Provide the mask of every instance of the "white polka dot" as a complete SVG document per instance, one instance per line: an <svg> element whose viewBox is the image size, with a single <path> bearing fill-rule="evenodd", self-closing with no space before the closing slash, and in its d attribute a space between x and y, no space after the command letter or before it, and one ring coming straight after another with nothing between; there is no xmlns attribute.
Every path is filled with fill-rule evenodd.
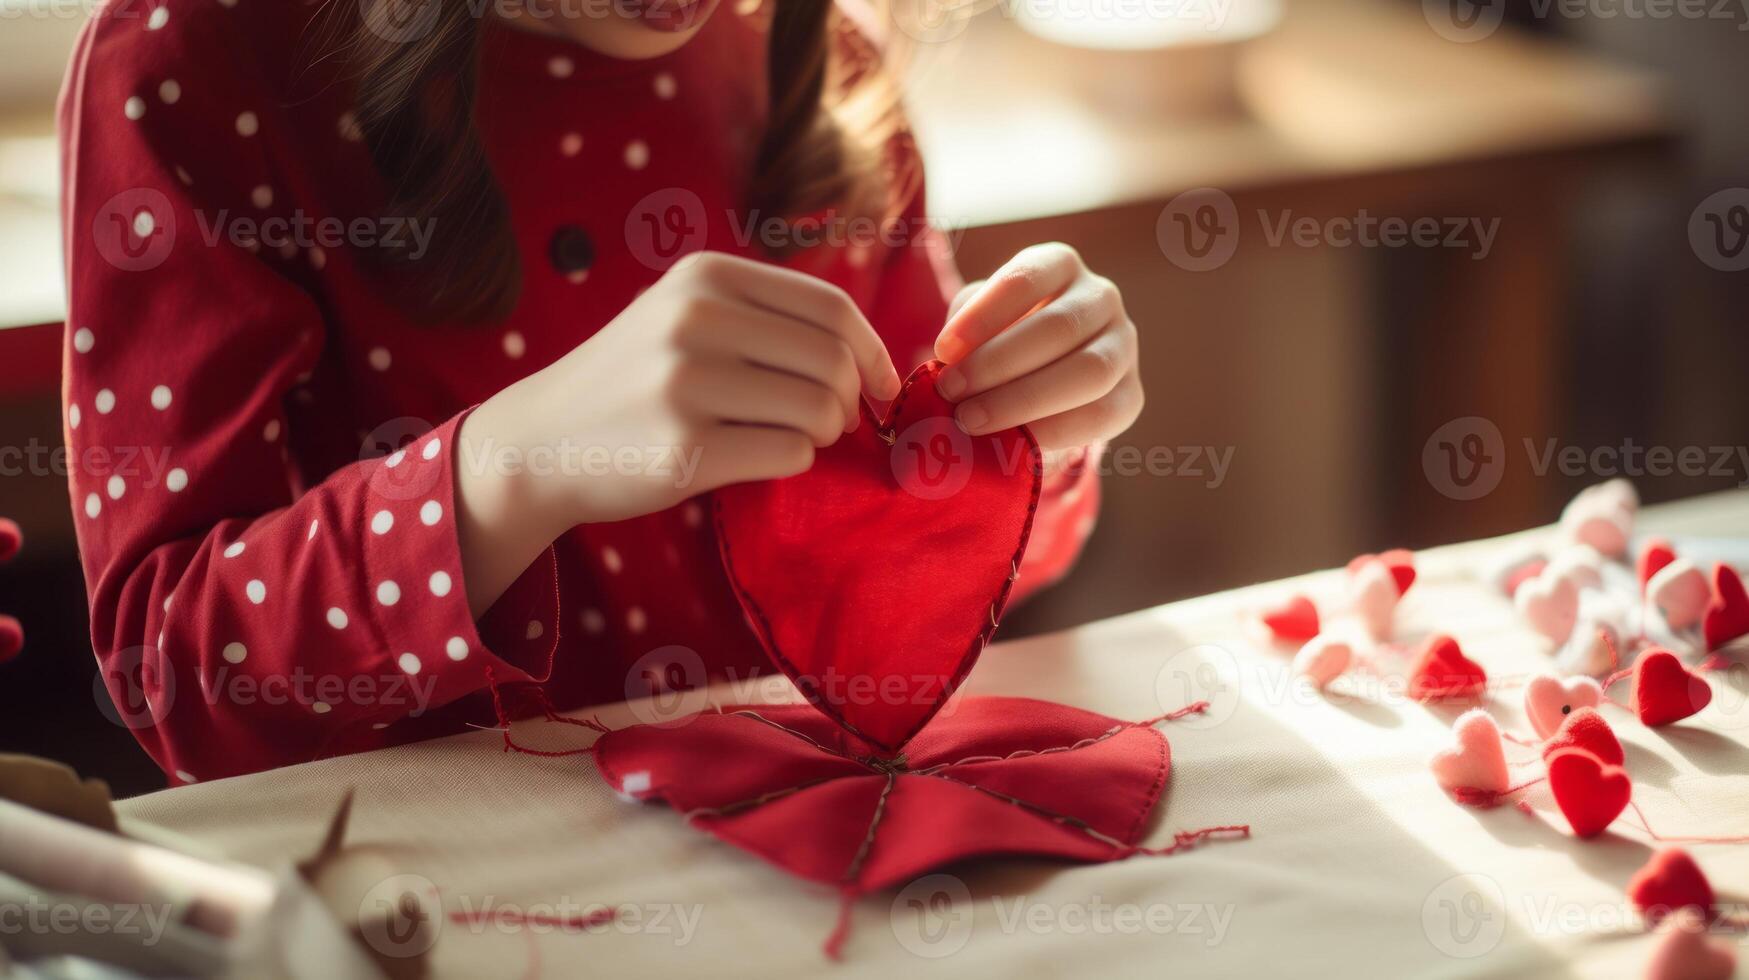
<svg viewBox="0 0 1749 980"><path fill-rule="evenodd" d="M582 135L575 132L564 134L560 142L560 149L562 154L567 157L575 157L582 151L584 141Z"/></svg>
<svg viewBox="0 0 1749 980"><path fill-rule="evenodd" d="M193 186L193 178L184 167L178 165L173 169L179 181L185 186Z"/></svg>
<svg viewBox="0 0 1749 980"><path fill-rule="evenodd" d="M113 500L118 500L126 493L126 483L122 476L118 475L112 475L107 482L107 490L109 497Z"/></svg>
<svg viewBox="0 0 1749 980"><path fill-rule="evenodd" d="M640 140L635 140L627 144L624 153L625 164L632 170L641 170L648 164L650 153L648 145Z"/></svg>
<svg viewBox="0 0 1749 980"><path fill-rule="evenodd" d="M566 278L568 282L574 285L580 285L587 281L588 277L588 270L577 270L567 275Z"/></svg>
<svg viewBox="0 0 1749 980"><path fill-rule="evenodd" d="M399 657L397 662L401 670L410 675L418 674L422 668L422 664L418 657L412 652L404 652Z"/></svg>
<svg viewBox="0 0 1749 980"><path fill-rule="evenodd" d="M168 491L175 493L184 490L188 483L188 475L185 469L179 467L170 470L166 476L165 485Z"/></svg>
<svg viewBox="0 0 1749 980"><path fill-rule="evenodd" d="M703 512L701 506L695 502L690 502L683 508L683 518L688 527L697 528L703 524Z"/></svg>
<svg viewBox="0 0 1749 980"><path fill-rule="evenodd" d="M150 394L150 403L155 409L164 410L168 408L172 401L173 395L171 389L165 385L158 385L153 388Z"/></svg>
<svg viewBox="0 0 1749 980"><path fill-rule="evenodd" d="M601 557L604 567L611 573L617 574L623 569L623 561L617 550L611 546L601 548Z"/></svg>
<svg viewBox="0 0 1749 980"><path fill-rule="evenodd" d="M327 260L325 250L319 247L312 247L309 253L309 260L312 267L319 272L325 268Z"/></svg>
<svg viewBox="0 0 1749 980"><path fill-rule="evenodd" d="M223 648L222 653L225 660L233 664L239 664L247 657L247 648L242 642L230 642Z"/></svg>
<svg viewBox="0 0 1749 980"><path fill-rule="evenodd" d="M85 512L88 518L97 518L101 512L101 498L97 493L93 492L88 494L85 501Z"/></svg>
<svg viewBox="0 0 1749 980"><path fill-rule="evenodd" d="M321 701L316 701L311 704L311 709L314 713L321 714L329 713L332 709L331 703Z"/></svg>
<svg viewBox="0 0 1749 980"><path fill-rule="evenodd" d="M268 421L263 427L262 434L265 441L272 442L277 440L281 432L281 422L276 418Z"/></svg>
<svg viewBox="0 0 1749 980"><path fill-rule="evenodd" d="M667 72L663 72L656 75L653 81L653 86L655 93L660 99L669 100L675 97L677 90L677 83L673 75Z"/></svg>
<svg viewBox="0 0 1749 980"><path fill-rule="evenodd" d="M142 118L146 111L145 99L135 96L127 99L124 105L124 113L127 119L136 121Z"/></svg>
<svg viewBox="0 0 1749 980"><path fill-rule="evenodd" d="M236 129L239 134L245 137L251 137L259 133L259 120L255 112L245 112L236 117Z"/></svg>
<svg viewBox="0 0 1749 980"><path fill-rule="evenodd" d="M155 217L149 209L142 209L135 215L132 227L135 235L143 239L148 237L152 234L156 227Z"/></svg>
<svg viewBox="0 0 1749 980"><path fill-rule="evenodd" d="M627 611L626 617L628 630L634 634L641 634L647 628L647 615L640 606L632 606Z"/></svg>
<svg viewBox="0 0 1749 980"><path fill-rule="evenodd" d="M447 596L450 592L452 587L452 580L448 573L440 570L435 572L430 576L428 584L431 592L434 596L441 597Z"/></svg>
<svg viewBox="0 0 1749 980"><path fill-rule="evenodd" d="M222 553L224 558L234 558L243 554L246 548L245 542L238 540L230 544Z"/></svg>
<svg viewBox="0 0 1749 980"><path fill-rule="evenodd" d="M350 142L357 142L362 141L364 135L355 113L349 111L340 116L338 122L338 130L341 137Z"/></svg>
<svg viewBox="0 0 1749 980"><path fill-rule="evenodd" d="M368 360L371 367L380 372L389 370L391 362L391 356L389 351L382 347L375 347L368 353Z"/></svg>
<svg viewBox="0 0 1749 980"><path fill-rule="evenodd" d="M397 583L392 580L386 580L378 584L376 591L376 598L383 606L394 606L401 598L401 590Z"/></svg>
<svg viewBox="0 0 1749 980"><path fill-rule="evenodd" d="M437 456L441 449L440 440L434 438L426 443L421 451L422 458L426 460L432 460Z"/></svg>
<svg viewBox="0 0 1749 980"><path fill-rule="evenodd" d="M297 255L298 247L295 241L287 240L279 247L278 251L281 258L287 260L293 259Z"/></svg>
<svg viewBox="0 0 1749 980"><path fill-rule="evenodd" d="M460 661L465 659L470 652L469 645L462 636L451 636L445 644L446 655L453 661Z"/></svg>
<svg viewBox="0 0 1749 980"><path fill-rule="evenodd" d="M526 344L525 339L519 331L508 331L503 335L502 344L505 354L512 359L520 359L526 351Z"/></svg>
<svg viewBox="0 0 1749 980"><path fill-rule="evenodd" d="M349 619L345 611L337 607L330 607L326 613L326 620L331 627L335 629L345 629L349 622Z"/></svg>
<svg viewBox="0 0 1749 980"><path fill-rule="evenodd" d="M176 777L184 783L195 783L199 781L196 778L187 772L179 769L175 773Z"/></svg>
<svg viewBox="0 0 1749 980"><path fill-rule="evenodd" d="M434 526L442 519L443 509L441 504L435 500L428 500L421 507L419 515L421 522L427 526Z"/></svg>
<svg viewBox="0 0 1749 980"><path fill-rule="evenodd" d="M70 427L74 429L78 428L82 417L80 408L76 403L69 406L68 416Z"/></svg>
<svg viewBox="0 0 1749 980"><path fill-rule="evenodd" d="M374 730L380 730L388 728L388 723L379 722L377 723L373 723L371 727ZM235 0L231 1L235 3Z"/></svg>
<svg viewBox="0 0 1749 980"><path fill-rule="evenodd" d="M526 638L532 640L537 639L543 635L544 631L544 625L538 620L531 620L527 625L525 632Z"/></svg>
<svg viewBox="0 0 1749 980"><path fill-rule="evenodd" d="M605 616L599 610L592 608L587 608L582 611L580 618L584 630L591 635L599 635L605 630Z"/></svg>
<svg viewBox="0 0 1749 980"><path fill-rule="evenodd" d="M179 101L182 93L180 84L174 78L163 82L159 88L159 94L161 101L168 105L172 105Z"/></svg>
<svg viewBox="0 0 1749 980"><path fill-rule="evenodd" d="M246 594L252 603L259 605L266 599L266 588L263 582L258 579L252 579L246 585Z"/></svg>
<svg viewBox="0 0 1749 980"><path fill-rule="evenodd" d="M274 201L274 191L270 185L259 185L251 192L251 201L257 209L266 209L271 207Z"/></svg>
<svg viewBox="0 0 1749 980"><path fill-rule="evenodd" d="M372 518L370 525L372 532L378 535L386 534L393 527L394 519L393 515L387 510L379 510Z"/></svg>
<svg viewBox="0 0 1749 980"><path fill-rule="evenodd" d="M93 348L95 340L94 334L88 327L81 327L74 332L73 343L75 351L79 353L87 353Z"/></svg>
<svg viewBox="0 0 1749 980"><path fill-rule="evenodd" d="M115 408L116 398L112 390L106 388L100 390L94 398L94 405L99 413L107 415Z"/></svg>
<svg viewBox="0 0 1749 980"><path fill-rule="evenodd" d="M548 71L554 78L568 78L574 73L575 67L574 63L570 58L562 56L555 56L548 61Z"/></svg>
<svg viewBox="0 0 1749 980"><path fill-rule="evenodd" d="M155 31L161 29L168 23L170 14L167 6L159 6L149 14L146 24L146 29Z"/></svg>
<svg viewBox="0 0 1749 980"><path fill-rule="evenodd" d="M306 540L313 540L318 530L318 520L314 519L310 523L306 538Z"/></svg>

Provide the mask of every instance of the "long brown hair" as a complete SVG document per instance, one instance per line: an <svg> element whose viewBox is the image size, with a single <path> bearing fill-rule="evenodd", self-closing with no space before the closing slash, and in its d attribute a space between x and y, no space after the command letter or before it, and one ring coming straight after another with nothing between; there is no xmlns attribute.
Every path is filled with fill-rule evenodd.
<svg viewBox="0 0 1749 980"><path fill-rule="evenodd" d="M474 117L482 23L468 3L457 0L370 0L358 5L342 0L334 8L347 11L348 23L330 29L356 92L356 119L377 169L390 190L384 213L425 222L435 230L425 254L390 247L374 250L374 260L397 301L408 314L421 321L492 322L509 316L520 297L522 270L506 197L491 167ZM756 154L745 202L747 209L768 216L797 216L833 207L857 216L877 209L885 196L879 150L896 124L896 87L885 72L835 64L833 0L766 0L773 3L767 57L769 95L766 128ZM421 29L401 38L395 27L412 19Z"/></svg>

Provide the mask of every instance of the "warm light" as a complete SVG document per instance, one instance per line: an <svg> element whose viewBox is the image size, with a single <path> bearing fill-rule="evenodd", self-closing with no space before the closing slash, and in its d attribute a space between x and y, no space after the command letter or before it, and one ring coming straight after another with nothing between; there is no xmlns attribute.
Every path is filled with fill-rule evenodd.
<svg viewBox="0 0 1749 980"><path fill-rule="evenodd" d="M1053 42L1076 47L1111 50L1139 50L1233 42L1269 31L1280 18L1280 0L1019 0L1013 5L1018 22L1030 33Z"/></svg>

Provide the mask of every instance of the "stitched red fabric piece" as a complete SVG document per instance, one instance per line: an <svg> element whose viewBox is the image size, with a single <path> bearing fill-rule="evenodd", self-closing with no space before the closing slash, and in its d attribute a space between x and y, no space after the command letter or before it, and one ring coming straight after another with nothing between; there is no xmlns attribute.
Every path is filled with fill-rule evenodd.
<svg viewBox="0 0 1749 980"><path fill-rule="evenodd" d="M986 697L957 701L915 739L901 760L879 762L868 747L808 705L729 707L675 727L635 726L604 734L594 747L594 759L607 783L629 796L668 803L700 828L797 876L859 894L899 884L940 866L982 855L1038 855L1096 862L1133 855L1169 776L1171 754L1165 737L1154 729L1070 707L1022 698Z"/></svg>
<svg viewBox="0 0 1749 980"><path fill-rule="evenodd" d="M942 364L933 360L915 369L883 419L864 404L864 425L819 453L810 471L788 479L730 486L713 494L720 552L737 597L770 657L821 711L884 755L896 754L960 684L993 634L1016 578L1037 509L1042 479L1036 441L1022 428L974 438L956 427L952 405L934 389Z"/></svg>

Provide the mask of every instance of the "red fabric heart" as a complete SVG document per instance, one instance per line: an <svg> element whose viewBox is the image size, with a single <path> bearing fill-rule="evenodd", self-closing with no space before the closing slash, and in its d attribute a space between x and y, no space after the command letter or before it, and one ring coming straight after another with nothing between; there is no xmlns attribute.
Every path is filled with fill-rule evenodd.
<svg viewBox="0 0 1749 980"><path fill-rule="evenodd" d="M1691 906L1709 921L1716 916L1715 894L1706 876L1688 853L1680 848L1667 848L1654 854L1630 880L1626 890L1635 907L1655 923L1667 915Z"/></svg>
<svg viewBox="0 0 1749 980"><path fill-rule="evenodd" d="M1589 752L1605 763L1621 767L1625 762L1625 753L1619 741L1606 721L1596 710L1587 707L1578 709L1570 713L1553 736L1543 745L1542 754L1546 763L1555 752L1563 749L1576 748Z"/></svg>
<svg viewBox="0 0 1749 980"><path fill-rule="evenodd" d="M1632 785L1625 769L1603 762L1590 752L1576 748L1564 748L1549 754L1547 763L1549 784L1557 804L1576 835L1582 839L1599 835L1626 808L1631 798Z"/></svg>
<svg viewBox="0 0 1749 980"><path fill-rule="evenodd" d="M1649 726L1657 726L1685 719L1704 709L1711 702L1713 691L1705 679L1687 669L1675 655L1667 650L1654 647L1643 653L1635 663L1632 696L1632 706L1642 722Z"/></svg>
<svg viewBox="0 0 1749 980"><path fill-rule="evenodd" d="M1737 638L1749 634L1749 596L1740 577L1732 567L1723 563L1716 563L1713 571L1712 582L1713 597L1703 616L1703 633L1707 649L1716 649Z"/></svg>
<svg viewBox="0 0 1749 980"><path fill-rule="evenodd" d="M1381 561L1388 567L1397 586L1399 595L1404 594L1414 582L1417 574L1414 565L1414 554L1407 549L1391 549L1377 554L1363 554L1351 559L1347 566L1347 571L1351 574L1355 574L1368 563L1374 561Z"/></svg>
<svg viewBox="0 0 1749 980"><path fill-rule="evenodd" d="M1482 694L1488 678L1483 668L1465 656L1456 640L1448 635L1436 634L1425 641L1410 673L1408 690L1411 697L1419 700L1472 697Z"/></svg>
<svg viewBox="0 0 1749 980"><path fill-rule="evenodd" d="M1304 642L1318 635L1321 629L1319 614L1312 600L1303 594L1296 594L1262 612L1261 619L1276 638L1287 641Z"/></svg>
<svg viewBox="0 0 1749 980"><path fill-rule="evenodd" d="M883 753L894 754L924 726L961 682L993 634L1018 572L1039 499L1041 476L1037 444L1024 428L973 438L953 422L953 406L935 391L941 363L932 361L914 371L882 420L864 404L865 425L818 453L810 471L790 479L733 485L713 494L721 557L747 617L771 658L820 710Z"/></svg>
<svg viewBox="0 0 1749 980"><path fill-rule="evenodd" d="M1637 574L1643 593L1647 584L1654 575L1677 557L1672 545L1666 538L1655 537L1647 540L1641 550L1637 560Z"/></svg>

